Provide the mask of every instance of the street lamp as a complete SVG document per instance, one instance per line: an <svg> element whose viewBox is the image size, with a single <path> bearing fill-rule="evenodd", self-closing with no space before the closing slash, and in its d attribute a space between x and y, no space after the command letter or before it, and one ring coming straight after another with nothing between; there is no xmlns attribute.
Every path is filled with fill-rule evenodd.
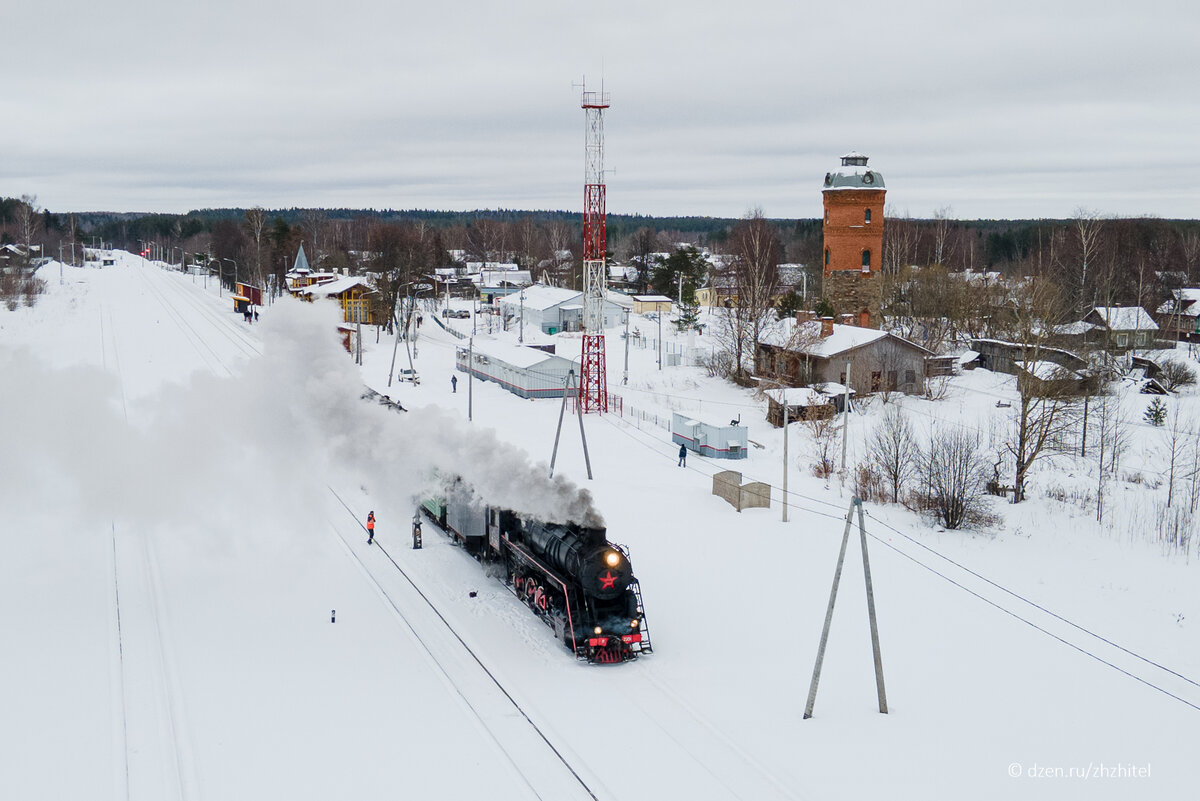
<svg viewBox="0 0 1200 801"><path fill-rule="evenodd" d="M520 319L519 342L523 344L523 307L525 296L525 292L523 288L520 293Z"/></svg>
<svg viewBox="0 0 1200 801"><path fill-rule="evenodd" d="M222 258L221 261L229 261L233 263L235 272L234 276L235 280L235 288L237 281L237 263L234 259L226 258ZM223 268L221 271L221 283L223 286Z"/></svg>

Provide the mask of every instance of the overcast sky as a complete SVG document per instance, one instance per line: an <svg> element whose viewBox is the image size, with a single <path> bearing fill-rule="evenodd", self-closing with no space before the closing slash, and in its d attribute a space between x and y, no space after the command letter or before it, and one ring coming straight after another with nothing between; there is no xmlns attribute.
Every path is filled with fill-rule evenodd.
<svg viewBox="0 0 1200 801"><path fill-rule="evenodd" d="M1191 2L1075 2L800 2L796 0L552 2L443 2L206 0L202 3L64 0L14 5L5 9L4 88L0 95L0 196L32 195L53 212L92 210L180 212L195 208L241 206L582 209L585 129L578 84L611 92L612 106L605 114L609 212L741 216L754 207L780 218L820 216L822 177L847 150L862 151L885 177L891 210L923 218L946 206L954 217L1067 217L1080 206L1107 214L1200 218L1200 7Z"/></svg>

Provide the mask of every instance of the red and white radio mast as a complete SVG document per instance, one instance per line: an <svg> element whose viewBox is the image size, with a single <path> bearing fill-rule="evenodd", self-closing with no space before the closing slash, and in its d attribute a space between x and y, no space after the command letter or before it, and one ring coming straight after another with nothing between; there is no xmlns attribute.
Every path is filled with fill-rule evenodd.
<svg viewBox="0 0 1200 801"><path fill-rule="evenodd" d="M584 264L583 283L583 340L579 402L583 413L607 411L604 311L606 294L606 193L603 152L604 142L603 113L610 105L608 92L588 92L584 86L580 105L586 112L585 187L583 221Z"/></svg>

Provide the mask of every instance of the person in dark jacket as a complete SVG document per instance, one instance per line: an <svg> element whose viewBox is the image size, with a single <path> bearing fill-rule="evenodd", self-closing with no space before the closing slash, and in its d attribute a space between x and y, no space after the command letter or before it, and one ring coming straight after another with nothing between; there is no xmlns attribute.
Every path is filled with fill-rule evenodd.
<svg viewBox="0 0 1200 801"><path fill-rule="evenodd" d="M451 380L452 394L456 394L457 382L457 377L452 375Z"/></svg>
<svg viewBox="0 0 1200 801"><path fill-rule="evenodd" d="M678 455L678 467L685 467L686 465L687 447L681 443Z"/></svg>

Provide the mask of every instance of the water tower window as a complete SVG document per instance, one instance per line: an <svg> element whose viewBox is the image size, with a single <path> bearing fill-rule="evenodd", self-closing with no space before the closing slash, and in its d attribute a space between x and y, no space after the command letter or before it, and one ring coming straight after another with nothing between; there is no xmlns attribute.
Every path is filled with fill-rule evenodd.
<svg viewBox="0 0 1200 801"><path fill-rule="evenodd" d="M864 270L869 270L871 265L871 255L869 250L862 250L862 266Z"/></svg>
<svg viewBox="0 0 1200 801"><path fill-rule="evenodd" d="M830 252L827 248L824 253L824 263L827 267L830 263Z"/></svg>
<svg viewBox="0 0 1200 801"><path fill-rule="evenodd" d="M871 210L867 207L864 214L864 219L867 224L871 223Z"/></svg>

